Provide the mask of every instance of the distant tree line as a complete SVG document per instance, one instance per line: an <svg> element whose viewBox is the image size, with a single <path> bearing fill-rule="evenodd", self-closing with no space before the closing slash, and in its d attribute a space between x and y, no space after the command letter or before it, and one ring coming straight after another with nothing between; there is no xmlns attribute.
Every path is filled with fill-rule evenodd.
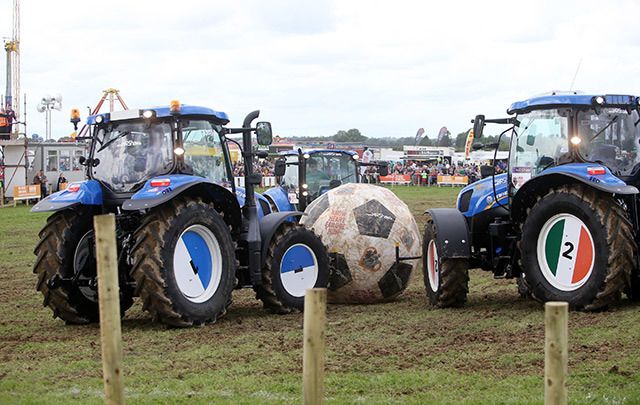
<svg viewBox="0 0 640 405"><path fill-rule="evenodd" d="M362 143L368 146L390 148L401 151L404 145L415 145L415 136L403 137L368 137L364 135L357 128L347 130L341 130L331 136L300 137L296 136L287 138L293 141L309 141L332 142L343 142ZM464 152L468 131L457 134L454 140L448 130L440 132L439 140L433 139L427 136L422 137L419 142L419 146L455 147L456 152ZM480 142L485 145L496 143L498 135L486 135L479 139L474 140L474 143ZM500 143L500 150L508 150L510 141L510 136L504 135Z"/></svg>

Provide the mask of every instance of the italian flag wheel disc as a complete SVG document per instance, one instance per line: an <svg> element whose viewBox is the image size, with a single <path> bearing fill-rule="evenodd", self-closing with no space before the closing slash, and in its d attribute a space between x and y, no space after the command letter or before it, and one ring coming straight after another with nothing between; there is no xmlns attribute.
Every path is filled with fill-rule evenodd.
<svg viewBox="0 0 640 405"><path fill-rule="evenodd" d="M438 256L436 247L435 240L431 240L428 245L427 258L427 271L429 283L432 291L437 292L439 287L438 260Z"/></svg>
<svg viewBox="0 0 640 405"><path fill-rule="evenodd" d="M585 284L592 273L595 261L595 252L593 238L589 230L582 220L571 214L563 213L551 217L543 226L539 235L537 245L537 253L538 263L545 278L554 288L566 292L576 290Z"/></svg>

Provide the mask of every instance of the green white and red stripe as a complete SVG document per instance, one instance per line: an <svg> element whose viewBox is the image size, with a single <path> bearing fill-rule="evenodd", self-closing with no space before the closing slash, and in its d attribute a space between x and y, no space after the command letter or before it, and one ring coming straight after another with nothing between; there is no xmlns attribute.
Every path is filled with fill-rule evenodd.
<svg viewBox="0 0 640 405"><path fill-rule="evenodd" d="M595 252L593 238L589 230L582 220L571 214L563 213L554 216L547 221L542 228L538 239L537 250L538 262L547 281L553 286L563 291L572 291L581 287L589 278L592 272L595 260Z"/></svg>

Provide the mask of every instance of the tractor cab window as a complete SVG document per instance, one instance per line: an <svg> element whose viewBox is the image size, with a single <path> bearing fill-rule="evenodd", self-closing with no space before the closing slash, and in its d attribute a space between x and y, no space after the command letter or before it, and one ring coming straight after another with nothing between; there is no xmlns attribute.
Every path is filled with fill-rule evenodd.
<svg viewBox="0 0 640 405"><path fill-rule="evenodd" d="M323 153L321 154L312 154L307 161L307 179L309 193L312 197L317 196L322 194L330 189L346 183L357 182L357 172L356 163L351 155L340 153Z"/></svg>
<svg viewBox="0 0 640 405"><path fill-rule="evenodd" d="M592 109L578 112L577 121L579 141L578 150L582 158L586 161L605 165L616 175L622 176L631 175L640 161L639 147L640 133L639 128L636 124L638 120L638 114L635 110L630 113L626 109L614 108L603 108L596 112Z"/></svg>
<svg viewBox="0 0 640 405"><path fill-rule="evenodd" d="M101 182L116 192L130 192L140 187L150 178L168 173L173 166L173 149L171 125L167 122L157 122L150 125L143 122L116 122L99 127L95 133L93 159L99 159L99 164L92 168L92 177Z"/></svg>
<svg viewBox="0 0 640 405"><path fill-rule="evenodd" d="M511 157L510 166L511 180L515 189L520 188L524 183L544 170L568 160L570 155L568 135L569 110L563 109L552 109L548 110L536 110L516 116L518 123L514 128L511 146Z"/></svg>
<svg viewBox="0 0 640 405"><path fill-rule="evenodd" d="M185 164L192 170L195 175L202 176L226 187L230 186L230 184L223 146L219 135L220 127L204 120L185 120L182 122L183 146L185 151L184 156Z"/></svg>

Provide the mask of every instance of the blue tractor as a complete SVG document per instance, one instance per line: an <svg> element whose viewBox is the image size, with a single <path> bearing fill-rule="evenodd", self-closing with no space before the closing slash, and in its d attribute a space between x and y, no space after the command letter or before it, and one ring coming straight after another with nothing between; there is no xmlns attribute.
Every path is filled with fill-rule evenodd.
<svg viewBox="0 0 640 405"><path fill-rule="evenodd" d="M134 295L141 297L144 308L157 320L173 326L187 326L214 322L227 311L235 288L252 287L267 309L280 313L302 309L306 289L328 286L328 255L319 237L288 219L302 214L290 211L273 213L267 200L253 190L261 181L261 175L252 172L252 160L267 153L252 151L252 133L261 145L271 144L271 123L259 121L255 127L250 126L260 113L252 112L245 119L242 128L226 128L229 121L227 114L202 107L183 105L173 100L170 106L92 115L87 121L92 127L88 157L80 160L85 167L87 180L69 184L67 189L51 195L34 206L33 212L53 212L40 234L40 240L35 249L34 273L38 276L37 288L44 296L44 304L67 323L80 324L96 321L99 315L98 306L93 216L109 212L116 214L121 309L123 314L132 304ZM229 141L240 146L246 167L245 189L234 186L228 146ZM77 109L71 120L76 126L80 119ZM242 134L242 142L232 139L231 134Z"/></svg>
<svg viewBox="0 0 640 405"><path fill-rule="evenodd" d="M496 166L482 167L483 179L462 189L457 200L457 208L428 210L423 249L424 282L430 303L439 307L455 307L465 304L468 288L468 268L476 268L491 271L496 278L517 278L520 292L541 301L567 301L573 309L595 310L605 308L624 292L634 300L640 295L640 273L638 269L638 250L640 166L640 98L628 95L587 95L575 93L553 93L513 103L507 111L509 118L487 119L481 114L473 120L475 137L480 138L486 123L509 125L500 136L510 133L509 161L504 173L496 173Z"/></svg>
<svg viewBox="0 0 640 405"><path fill-rule="evenodd" d="M275 174L279 181L279 186L267 190L264 194L275 211L284 211L295 210L304 211L308 204L318 197L331 189L347 183L358 183L363 181L363 171L368 167L376 167L379 175L384 176L388 174L388 164L384 162L365 162L359 161L357 153L353 151L333 149L318 149L306 151L300 150L282 152L280 157L275 164Z"/></svg>

